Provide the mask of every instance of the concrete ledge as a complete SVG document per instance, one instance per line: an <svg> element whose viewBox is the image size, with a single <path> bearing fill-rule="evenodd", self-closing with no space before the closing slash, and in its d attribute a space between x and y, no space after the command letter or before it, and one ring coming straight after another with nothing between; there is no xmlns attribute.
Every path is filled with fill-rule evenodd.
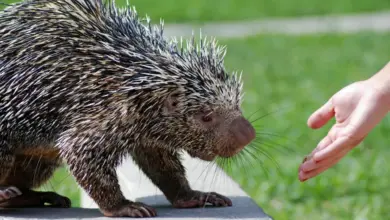
<svg viewBox="0 0 390 220"><path fill-rule="evenodd" d="M190 220L198 219L207 220L232 219L253 220L271 220L272 218L265 214L261 208L241 189L239 185L235 182L222 170L215 166L203 161L192 158L186 155L183 163L187 170L188 179L191 185L194 189L208 192L213 191L217 192L229 197L233 203L233 207L215 207L207 206L203 208L183 209L177 209L173 208L159 189L155 186L150 181L131 160L127 160L118 170L120 184L123 192L128 199L143 202L156 208L158 216L153 218L142 218L145 219L162 219L179 220L177 219ZM112 218L106 218L101 214L96 205L89 196L82 192L82 208L60 209L56 208L0 210L0 220L17 219L114 219ZM128 218L116 218L119 219L130 219Z"/></svg>
<svg viewBox="0 0 390 220"><path fill-rule="evenodd" d="M191 209L173 209L166 201L164 197L160 195L161 196L153 196L145 198L140 198L139 200L152 205L157 209L158 216L153 218L142 218L147 220L158 219L176 220L181 219L189 220L200 219L204 220L229 219L261 220L272 219L262 212L262 211L249 197L231 197L235 207L220 208L210 207ZM45 219L67 219L71 220L76 219L114 219L103 217L99 210L94 208L89 209L87 208L81 208L61 209L55 208L37 209L31 208L33 209L26 209L0 210L0 220L28 219L31 220ZM114 218L117 219L130 219L128 218Z"/></svg>

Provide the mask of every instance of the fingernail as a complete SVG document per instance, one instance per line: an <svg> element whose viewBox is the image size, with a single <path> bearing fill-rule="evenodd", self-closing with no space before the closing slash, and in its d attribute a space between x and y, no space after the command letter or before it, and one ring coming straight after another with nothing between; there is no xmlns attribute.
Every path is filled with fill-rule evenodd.
<svg viewBox="0 0 390 220"><path fill-rule="evenodd" d="M299 179L302 183L303 182L307 180L307 178L304 173L305 172L300 171L299 174Z"/></svg>
<svg viewBox="0 0 390 220"><path fill-rule="evenodd" d="M303 172L306 172L307 170L308 162L306 162L300 166L299 170Z"/></svg>
<svg viewBox="0 0 390 220"><path fill-rule="evenodd" d="M316 168L316 163L312 157L311 159L307 161L303 164L301 165L300 169L304 171L305 172L311 171L312 170Z"/></svg>
<svg viewBox="0 0 390 220"><path fill-rule="evenodd" d="M299 175L298 173L299 179L303 180L301 179L304 179L304 175L305 176L303 171L299 171Z"/></svg>

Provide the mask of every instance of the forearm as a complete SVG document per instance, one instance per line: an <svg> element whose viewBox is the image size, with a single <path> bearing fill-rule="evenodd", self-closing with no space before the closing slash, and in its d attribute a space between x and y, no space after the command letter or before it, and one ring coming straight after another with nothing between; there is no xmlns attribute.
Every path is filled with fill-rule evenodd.
<svg viewBox="0 0 390 220"><path fill-rule="evenodd" d="M378 82L390 82L390 63L389 61L386 65L370 78L370 80L376 80Z"/></svg>

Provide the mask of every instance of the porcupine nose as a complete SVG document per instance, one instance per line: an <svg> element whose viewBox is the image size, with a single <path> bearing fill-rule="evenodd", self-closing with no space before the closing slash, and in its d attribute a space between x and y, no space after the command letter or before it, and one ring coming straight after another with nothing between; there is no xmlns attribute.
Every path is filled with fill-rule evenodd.
<svg viewBox="0 0 390 220"><path fill-rule="evenodd" d="M236 146L235 146L237 150L240 150L247 145L253 140L255 139L256 135L255 130L251 124L246 119L242 117L237 117L239 118L234 119L231 124L231 131L234 137Z"/></svg>

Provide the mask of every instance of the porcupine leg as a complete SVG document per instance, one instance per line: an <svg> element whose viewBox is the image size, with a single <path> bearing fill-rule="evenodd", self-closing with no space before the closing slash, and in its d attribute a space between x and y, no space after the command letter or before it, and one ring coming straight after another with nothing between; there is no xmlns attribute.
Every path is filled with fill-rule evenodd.
<svg viewBox="0 0 390 220"><path fill-rule="evenodd" d="M12 151L12 147L1 135L0 138L0 183L5 180L8 176L15 162L15 158ZM0 202L5 201L6 199L14 197L20 194L20 191L14 187L10 188L6 187L2 187L0 184Z"/></svg>
<svg viewBox="0 0 390 220"><path fill-rule="evenodd" d="M8 176L8 174L13 166L15 159L12 149L12 147L0 134L0 181L4 179Z"/></svg>
<svg viewBox="0 0 390 220"><path fill-rule="evenodd" d="M156 186L161 190L174 207L179 208L190 208L201 207L208 203L212 204L214 206L231 206L232 204L231 200L224 196L214 192L204 192L192 190L186 178L185 169L181 163L179 154L162 149L147 149L143 148L141 149L137 149L132 152L132 156L135 161Z"/></svg>
<svg viewBox="0 0 390 220"><path fill-rule="evenodd" d="M55 170L60 164L58 160L50 160L32 156L17 155L15 158L15 162L8 175L5 179L0 182L0 208L37 207L61 207L65 208L70 207L71 201L66 197L61 196L54 192L43 192L33 191L32 188L38 187L47 181L51 177ZM48 206L44 203L50 204Z"/></svg>
<svg viewBox="0 0 390 220"><path fill-rule="evenodd" d="M80 137L65 138L69 140L69 143L62 143L68 145L60 147L65 150L62 153L64 158L77 182L89 195L97 204L104 215L110 217L153 217L157 215L155 209L145 204L128 200L124 196L120 189L115 168L118 166L119 159L109 153L104 151L105 144L103 140L99 140L101 136L97 133L98 137L90 138L84 137ZM91 146L97 146L97 144L104 145L98 150L91 148ZM98 139L99 143L94 140Z"/></svg>

